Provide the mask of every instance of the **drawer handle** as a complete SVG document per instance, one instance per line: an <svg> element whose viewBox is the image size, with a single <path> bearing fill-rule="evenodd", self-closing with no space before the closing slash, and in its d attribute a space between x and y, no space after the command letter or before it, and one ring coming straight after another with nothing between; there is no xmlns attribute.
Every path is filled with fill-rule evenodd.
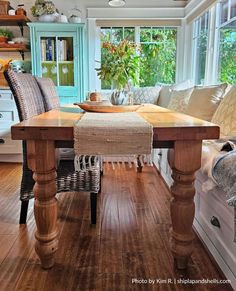
<svg viewBox="0 0 236 291"><path fill-rule="evenodd" d="M3 114L0 113L0 118L3 118Z"/></svg>
<svg viewBox="0 0 236 291"><path fill-rule="evenodd" d="M4 144L5 142L5 140L4 139L0 139L0 144Z"/></svg>
<svg viewBox="0 0 236 291"><path fill-rule="evenodd" d="M213 226L220 228L220 226L221 228L220 223L217 217L213 216L212 217L210 221Z"/></svg>
<svg viewBox="0 0 236 291"><path fill-rule="evenodd" d="M162 152L161 152L157 154L159 155L157 156L162 156Z"/></svg>

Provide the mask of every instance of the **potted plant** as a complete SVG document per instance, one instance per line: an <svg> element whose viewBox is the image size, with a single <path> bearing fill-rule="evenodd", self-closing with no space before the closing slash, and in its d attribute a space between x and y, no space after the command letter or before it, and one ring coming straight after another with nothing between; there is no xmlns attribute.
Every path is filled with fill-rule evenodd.
<svg viewBox="0 0 236 291"><path fill-rule="evenodd" d="M7 43L8 40L12 39L13 35L13 34L10 30L6 29L1 29L0 27L0 43Z"/></svg>
<svg viewBox="0 0 236 291"><path fill-rule="evenodd" d="M35 5L31 7L31 10L32 14L34 17L38 17L39 21L46 22L54 22L56 19L58 15L57 10L53 2L52 1L36 0L35 3Z"/></svg>
<svg viewBox="0 0 236 291"><path fill-rule="evenodd" d="M98 73L99 78L108 82L112 84L113 89L116 89L116 91L112 93L111 100L112 104L121 104L127 99L124 95L125 89L129 91L130 90L129 85L131 83L134 85L138 85L139 64L140 57L137 53L137 46L134 44L126 40L124 40L118 44L108 42L104 42L102 46L102 58L103 60L100 68L96 69Z"/></svg>

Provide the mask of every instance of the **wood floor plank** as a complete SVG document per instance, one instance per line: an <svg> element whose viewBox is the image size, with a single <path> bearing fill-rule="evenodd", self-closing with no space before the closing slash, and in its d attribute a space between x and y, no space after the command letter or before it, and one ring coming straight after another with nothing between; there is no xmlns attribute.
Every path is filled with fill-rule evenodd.
<svg viewBox="0 0 236 291"><path fill-rule="evenodd" d="M0 190L0 290L15 291L82 291L113 291L141 290L180 291L184 290L205 291L209 290L224 291L233 290L229 285L174 284L174 280L183 279L223 279L200 242L197 238L194 244L194 251L187 272L181 272L173 268L173 258L170 250L169 235L170 220L169 207L171 196L165 185L153 168L145 167L142 174L135 172L134 168L120 166L114 172L109 165L105 165L104 174L102 182L102 192L98 197L98 214L96 226L90 226L90 204L89 193L64 193L57 195L60 207L59 216L60 244L55 260L55 266L50 270L45 271L41 268L39 260L34 250L34 236L35 226L33 214L33 202L31 200L27 225L19 227L18 223L20 206L19 197L19 186L21 174L21 165L0 163L0 184L3 185ZM135 279L154 280L155 284L148 282L134 282ZM173 280L172 284L163 282L167 279Z"/></svg>

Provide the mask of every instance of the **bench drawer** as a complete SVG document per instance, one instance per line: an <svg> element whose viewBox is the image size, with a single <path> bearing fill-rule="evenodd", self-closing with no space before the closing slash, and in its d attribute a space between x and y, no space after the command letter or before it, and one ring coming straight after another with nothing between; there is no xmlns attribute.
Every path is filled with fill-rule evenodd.
<svg viewBox="0 0 236 291"><path fill-rule="evenodd" d="M0 111L0 121L9 122L13 122L15 118L14 111L10 110L8 111Z"/></svg>
<svg viewBox="0 0 236 291"><path fill-rule="evenodd" d="M12 100L14 99L11 91L9 90L0 90L0 100Z"/></svg>
<svg viewBox="0 0 236 291"><path fill-rule="evenodd" d="M22 143L23 142L19 141L12 140L10 136L8 135L4 136L0 136L0 154L21 154L22 152Z"/></svg>
<svg viewBox="0 0 236 291"><path fill-rule="evenodd" d="M221 201L218 197L211 192L198 194L195 200L196 204L196 217L201 226L204 230L210 240L233 273L236 275L235 271L236 269L236 243L233 241L234 237L234 213L233 208L227 205L225 201ZM217 227L217 222L219 224Z"/></svg>

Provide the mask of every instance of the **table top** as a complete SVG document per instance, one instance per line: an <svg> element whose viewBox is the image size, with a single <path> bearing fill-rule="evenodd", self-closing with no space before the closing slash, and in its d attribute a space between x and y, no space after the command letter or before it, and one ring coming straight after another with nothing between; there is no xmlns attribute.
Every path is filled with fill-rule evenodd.
<svg viewBox="0 0 236 291"><path fill-rule="evenodd" d="M153 140L160 141L191 140L216 139L219 138L219 126L190 116L163 108L155 105L148 104L135 111L153 126ZM67 141L73 140L73 131L74 123L82 117L83 113L77 106L69 105L59 109L50 111L33 117L27 120L12 126L12 139L19 140L44 140Z"/></svg>

